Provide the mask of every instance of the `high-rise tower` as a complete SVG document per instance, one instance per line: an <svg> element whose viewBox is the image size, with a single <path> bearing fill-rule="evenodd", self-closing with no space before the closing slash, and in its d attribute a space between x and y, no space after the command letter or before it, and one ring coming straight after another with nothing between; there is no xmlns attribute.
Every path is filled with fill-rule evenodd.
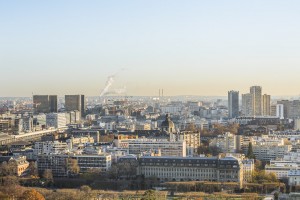
<svg viewBox="0 0 300 200"><path fill-rule="evenodd" d="M58 111L57 104L57 95L33 95L33 101L34 113L38 114L39 113L47 113L56 112Z"/></svg>
<svg viewBox="0 0 300 200"><path fill-rule="evenodd" d="M84 117L85 111L85 99L84 95L65 95L65 107L66 111L79 111L81 112L81 116Z"/></svg>
<svg viewBox="0 0 300 200"><path fill-rule="evenodd" d="M261 116L262 114L262 87L260 86L252 86L250 89L250 93L252 97L252 115L257 116Z"/></svg>
<svg viewBox="0 0 300 200"><path fill-rule="evenodd" d="M229 118L234 118L238 116L239 114L239 92L237 91L229 91L228 94L228 106Z"/></svg>
<svg viewBox="0 0 300 200"><path fill-rule="evenodd" d="M262 97L262 115L265 116L270 116L271 114L271 106L270 104L271 100L271 96L266 94L265 93Z"/></svg>

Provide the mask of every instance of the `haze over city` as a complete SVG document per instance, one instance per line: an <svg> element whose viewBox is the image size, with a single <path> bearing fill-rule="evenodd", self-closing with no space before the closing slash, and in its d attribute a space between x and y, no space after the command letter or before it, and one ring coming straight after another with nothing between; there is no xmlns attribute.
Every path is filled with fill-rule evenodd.
<svg viewBox="0 0 300 200"><path fill-rule="evenodd" d="M299 25L300 18L299 1L217 1L184 1L91 1L87 2L81 1L0 1L0 63L1 73L0 86L1 96L29 96L33 94L56 94L60 95L78 93L83 93L89 96L98 96L104 87L108 77L117 73L112 88L126 88L128 95L158 95L158 89L163 87L166 95L213 95L226 96L228 90L234 89L246 93L251 85L262 85L267 93L274 95L299 95L300 50Z"/></svg>

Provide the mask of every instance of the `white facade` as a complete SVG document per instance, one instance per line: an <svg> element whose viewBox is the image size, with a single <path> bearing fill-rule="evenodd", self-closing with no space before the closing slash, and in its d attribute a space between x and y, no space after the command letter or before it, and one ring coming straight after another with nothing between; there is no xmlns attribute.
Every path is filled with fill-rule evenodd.
<svg viewBox="0 0 300 200"><path fill-rule="evenodd" d="M289 185L291 186L295 186L300 185L300 170L290 170L288 173L289 181Z"/></svg>
<svg viewBox="0 0 300 200"><path fill-rule="evenodd" d="M291 145L269 145L263 144L259 145L253 145L253 152L257 160L268 161L273 160L279 158L283 158L285 154L286 154L291 151L292 147Z"/></svg>
<svg viewBox="0 0 300 200"><path fill-rule="evenodd" d="M186 155L186 142L184 141L170 141L162 139L161 140L151 139L139 139L135 140L129 140L128 143L128 148L129 154L140 154L147 151L154 150L161 150L161 155L164 156L176 156L185 157Z"/></svg>
<svg viewBox="0 0 300 200"><path fill-rule="evenodd" d="M64 152L68 150L68 147L67 143L56 141L49 141L45 142L35 142L34 147L34 153L35 155L46 154L46 155L51 154L56 154Z"/></svg>
<svg viewBox="0 0 300 200"><path fill-rule="evenodd" d="M167 105L165 106L161 106L161 113L164 114L168 113L173 114L179 114L181 112L182 108L182 106L175 106L171 105Z"/></svg>
<svg viewBox="0 0 300 200"><path fill-rule="evenodd" d="M288 161L272 160L269 165L268 163L265 167L266 172L270 173L274 173L278 179L283 179L288 177L288 173L290 170L294 170L299 168L299 165L293 162Z"/></svg>
<svg viewBox="0 0 300 200"><path fill-rule="evenodd" d="M223 135L220 135L216 138L213 139L209 145L210 146L215 146L219 148L225 153L235 153L237 149L237 140L236 135L229 133L231 132L227 132Z"/></svg>
<svg viewBox="0 0 300 200"><path fill-rule="evenodd" d="M61 128L66 127L66 117L65 113L50 113L46 115L46 123L48 127Z"/></svg>
<svg viewBox="0 0 300 200"><path fill-rule="evenodd" d="M280 119L284 119L284 105L282 104L277 104L276 107L276 117L278 117Z"/></svg>
<svg viewBox="0 0 300 200"><path fill-rule="evenodd" d="M299 119L294 119L294 130L300 130L300 119L298 118Z"/></svg>
<svg viewBox="0 0 300 200"><path fill-rule="evenodd" d="M81 155L75 155L71 157L74 158L77 160L79 168L80 168L80 172L86 172L90 169L97 169L101 171L101 172L108 171L110 168L112 163L112 159L110 154L106 154L90 155L83 154Z"/></svg>
<svg viewBox="0 0 300 200"><path fill-rule="evenodd" d="M252 176L255 169L255 164L254 159L248 159L246 160L242 160L243 168L243 178L245 182L251 182L252 180Z"/></svg>

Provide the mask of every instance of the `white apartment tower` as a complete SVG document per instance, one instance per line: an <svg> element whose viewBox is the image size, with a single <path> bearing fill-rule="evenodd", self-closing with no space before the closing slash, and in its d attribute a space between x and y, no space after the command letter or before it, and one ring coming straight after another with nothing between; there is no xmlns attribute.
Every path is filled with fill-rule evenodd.
<svg viewBox="0 0 300 200"><path fill-rule="evenodd" d="M277 104L276 107L276 117L278 117L280 119L284 119L284 105L282 104Z"/></svg>
<svg viewBox="0 0 300 200"><path fill-rule="evenodd" d="M262 114L262 87L260 86L252 86L250 89L250 93L252 97L252 115L257 116L261 116Z"/></svg>
<svg viewBox="0 0 300 200"><path fill-rule="evenodd" d="M271 100L271 96L266 94L265 93L262 97L262 115L265 116L270 116L271 114L271 106L270 104Z"/></svg>
<svg viewBox="0 0 300 200"><path fill-rule="evenodd" d="M252 114L252 95L249 93L245 94L242 94L242 112L244 116L251 116Z"/></svg>

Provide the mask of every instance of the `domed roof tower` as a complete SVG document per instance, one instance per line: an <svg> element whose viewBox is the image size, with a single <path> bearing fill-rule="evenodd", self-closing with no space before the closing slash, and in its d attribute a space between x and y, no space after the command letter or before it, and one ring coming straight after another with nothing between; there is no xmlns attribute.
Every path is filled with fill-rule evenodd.
<svg viewBox="0 0 300 200"><path fill-rule="evenodd" d="M169 133L174 133L175 131L175 126L173 122L171 120L169 114L166 114L166 118L165 121L162 122L161 127L162 131L165 131Z"/></svg>

